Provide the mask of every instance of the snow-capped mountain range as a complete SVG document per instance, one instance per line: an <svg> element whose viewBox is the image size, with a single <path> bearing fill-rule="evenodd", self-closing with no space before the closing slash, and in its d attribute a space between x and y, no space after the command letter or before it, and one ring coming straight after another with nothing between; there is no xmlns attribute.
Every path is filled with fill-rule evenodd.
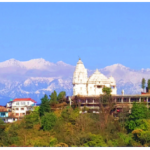
<svg viewBox="0 0 150 150"><path fill-rule="evenodd" d="M30 97L34 99L39 103L40 103L40 99L42 98L45 93L49 95L56 89L57 93L63 90L66 91L67 95L72 95L73 92L72 87L72 79L73 73L75 69L75 66L70 65L60 61L56 63L52 63L41 58L39 59L34 59L27 61L20 61L13 59L8 60L0 63L0 105L4 105L11 99L23 97ZM126 95L127 94L140 94L142 90L141 87L141 81L144 76L146 80L150 78L150 69L133 70L124 66L120 64L115 64L98 70L102 73L108 77L112 75L115 79L117 84L117 93L121 95L121 90L124 89ZM89 76L96 70L88 70L88 74ZM86 63L85 66L86 68Z"/></svg>

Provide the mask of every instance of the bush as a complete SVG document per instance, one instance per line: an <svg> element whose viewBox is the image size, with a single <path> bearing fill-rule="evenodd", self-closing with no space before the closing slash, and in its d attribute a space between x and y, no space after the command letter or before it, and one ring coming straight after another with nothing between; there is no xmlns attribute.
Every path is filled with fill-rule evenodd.
<svg viewBox="0 0 150 150"><path fill-rule="evenodd" d="M107 146L103 139L101 135L90 134L90 137L88 142L83 145L83 146L90 147L103 147Z"/></svg>
<svg viewBox="0 0 150 150"><path fill-rule="evenodd" d="M45 131L46 130L51 130L54 126L56 123L57 118L55 114L53 113L45 113L44 116L42 116L41 122L43 130Z"/></svg>

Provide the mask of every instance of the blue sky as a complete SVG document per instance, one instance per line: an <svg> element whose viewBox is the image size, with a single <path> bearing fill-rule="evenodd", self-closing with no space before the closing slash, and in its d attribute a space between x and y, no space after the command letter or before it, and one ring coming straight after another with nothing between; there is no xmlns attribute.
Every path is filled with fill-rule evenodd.
<svg viewBox="0 0 150 150"><path fill-rule="evenodd" d="M120 63L133 69L150 68L150 3L102 3L97 3L0 3L0 62L13 58L22 61L38 58L43 58L48 61L56 63L58 61L64 61L64 62L75 66L80 56L87 69L91 69L102 68L116 63Z"/></svg>

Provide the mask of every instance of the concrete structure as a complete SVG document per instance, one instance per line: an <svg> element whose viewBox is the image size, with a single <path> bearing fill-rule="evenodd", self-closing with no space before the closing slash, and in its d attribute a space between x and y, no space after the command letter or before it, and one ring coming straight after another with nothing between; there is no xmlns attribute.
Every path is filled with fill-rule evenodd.
<svg viewBox="0 0 150 150"><path fill-rule="evenodd" d="M146 104L147 108L150 108L150 94L145 94L141 95L112 95L112 101L114 105L113 110L113 112L115 115L121 112L124 108L129 110L128 111L130 114L133 103L142 103ZM92 112L95 113L99 113L100 109L100 96L72 96L67 98L68 104L73 105L75 105L81 108L80 114L82 112L87 112L87 111L84 110L85 106L88 110L88 112Z"/></svg>
<svg viewBox="0 0 150 150"><path fill-rule="evenodd" d="M12 100L14 101L8 102L6 106L7 110L11 110L11 111L15 117L22 117L27 114L26 113L26 112L31 110L32 111L33 111L33 107L36 106L36 101L32 100L34 99L28 98L15 98L17 99Z"/></svg>
<svg viewBox="0 0 150 150"><path fill-rule="evenodd" d="M103 87L110 87L112 90L111 94L114 95L118 94L117 93L116 83L114 78L112 76L108 78L99 72L98 69L88 78L87 69L86 70L83 63L80 58L79 61L77 63L73 76L73 95L90 96L94 96L99 95L104 93L102 91Z"/></svg>
<svg viewBox="0 0 150 150"><path fill-rule="evenodd" d="M10 111L9 113L6 108L2 106L0 106L0 118L6 123L11 123L18 120L17 119L14 115L13 117L13 115Z"/></svg>

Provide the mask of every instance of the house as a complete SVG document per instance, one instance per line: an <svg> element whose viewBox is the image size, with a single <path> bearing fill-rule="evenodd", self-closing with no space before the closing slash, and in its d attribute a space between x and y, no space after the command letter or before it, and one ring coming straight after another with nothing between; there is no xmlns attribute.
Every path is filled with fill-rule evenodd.
<svg viewBox="0 0 150 150"><path fill-rule="evenodd" d="M22 117L27 114L25 113L28 111L33 111L34 109L34 105L35 107L37 102L34 100L30 98L17 98L13 100L12 103L12 107L11 105L12 109L12 114L13 112L14 116L18 117Z"/></svg>
<svg viewBox="0 0 150 150"><path fill-rule="evenodd" d="M12 101L8 102L6 105L7 111L11 112L12 110Z"/></svg>
<svg viewBox="0 0 150 150"><path fill-rule="evenodd" d="M35 107L37 102L34 100L30 98L17 98L12 101L8 102L6 106L7 110L7 111L11 111L14 116L20 118L24 116L24 114L25 116L27 111L33 111L34 109L34 105Z"/></svg>
<svg viewBox="0 0 150 150"><path fill-rule="evenodd" d="M6 123L10 123L18 120L17 119L15 116L14 117L12 113L7 111L7 108L6 108L2 106L0 106L0 118Z"/></svg>

